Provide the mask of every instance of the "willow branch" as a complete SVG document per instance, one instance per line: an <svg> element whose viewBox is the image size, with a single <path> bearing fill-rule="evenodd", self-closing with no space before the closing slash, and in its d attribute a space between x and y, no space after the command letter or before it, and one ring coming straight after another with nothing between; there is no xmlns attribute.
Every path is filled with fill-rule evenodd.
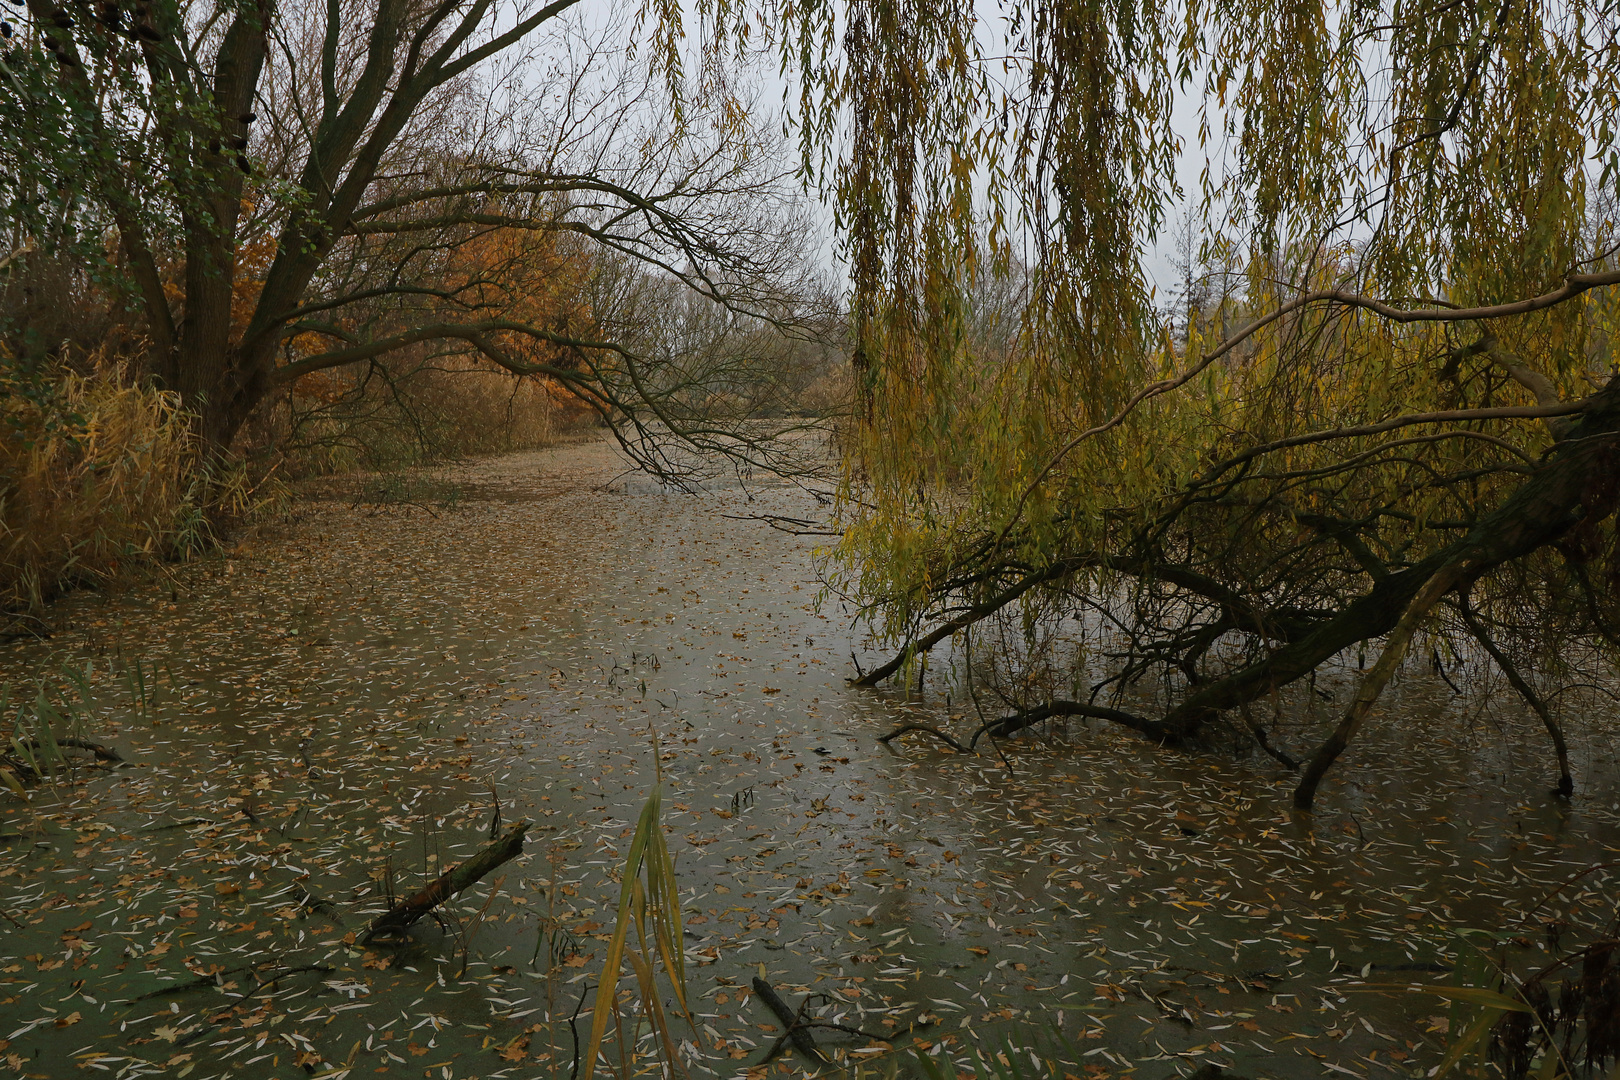
<svg viewBox="0 0 1620 1080"><path fill-rule="evenodd" d="M1405 414L1374 423L1306 433L1258 445L1214 465L1189 486L1195 487L1207 484L1231 469L1257 457L1283 449L1323 442L1374 435L1404 427L1422 424L1504 419L1548 418L1570 416L1587 411L1591 406L1590 398L1551 406L1532 406L1440 411L1424 413Z"/></svg>
<svg viewBox="0 0 1620 1080"><path fill-rule="evenodd" d="M1086 440L1118 427L1144 402L1184 386L1221 357L1265 327L1293 313L1314 305L1335 305L1369 311L1385 319L1400 323L1486 321L1528 314L1554 307L1593 289L1620 284L1620 270L1603 272L1568 274L1560 287L1538 296L1501 304L1466 308L1439 307L1407 309L1341 289L1319 290L1303 294L1240 328L1181 375L1155 382L1139 390L1114 416L1079 433L1054 454L1025 488L994 546L999 546L1021 515L1029 497L1064 457ZM1550 412L1527 414L1537 416L1568 414Z"/></svg>

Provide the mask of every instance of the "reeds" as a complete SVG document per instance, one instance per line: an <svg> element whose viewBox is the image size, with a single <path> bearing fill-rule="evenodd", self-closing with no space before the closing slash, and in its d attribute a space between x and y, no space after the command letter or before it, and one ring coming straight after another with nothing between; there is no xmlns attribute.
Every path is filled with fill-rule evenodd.
<svg viewBox="0 0 1620 1080"><path fill-rule="evenodd" d="M656 1055L666 1078L681 1070L678 1044L662 1002L654 963L660 965L682 1015L696 1028L687 1005L681 914L672 858L665 842L661 817L661 782L648 798L634 832L622 872L620 902L597 993L589 1033L579 1065L579 1080L592 1080L609 1021L613 1020L619 1046L619 1067L621 1078L642 1073L635 1059L641 1026L644 1022L655 1036ZM630 1033L618 993L621 965L627 959L633 971L641 1011L628 1017Z"/></svg>
<svg viewBox="0 0 1620 1080"><path fill-rule="evenodd" d="M121 761L117 752L90 740L88 732L91 668L82 671L64 667L59 674L67 686L58 693L49 693L45 682L38 683L31 698L25 694L13 704L10 686L0 686L0 787L26 799L27 786L54 778L72 766L67 750L78 751L106 761Z"/></svg>
<svg viewBox="0 0 1620 1080"><path fill-rule="evenodd" d="M189 557L215 546L220 522L246 520L282 508L289 489L272 478L254 481L245 462L204 457L177 395L145 385L104 355L91 357L88 374L66 369L42 376L0 373L0 612L35 612L45 601L74 586L105 583L138 566Z"/></svg>
<svg viewBox="0 0 1620 1080"><path fill-rule="evenodd" d="M200 544L202 528L190 474L195 461L190 426L174 395L137 385L119 368L99 365L90 376L66 371L50 379L27 379L9 375L0 380L0 406L5 418L0 437L0 608L36 610L44 600L74 584L111 578L132 561L166 556L175 544Z"/></svg>

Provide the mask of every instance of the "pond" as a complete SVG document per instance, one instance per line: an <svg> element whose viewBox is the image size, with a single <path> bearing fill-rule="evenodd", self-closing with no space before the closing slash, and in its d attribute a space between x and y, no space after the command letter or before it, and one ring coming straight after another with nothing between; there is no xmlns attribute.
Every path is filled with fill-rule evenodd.
<svg viewBox="0 0 1620 1080"><path fill-rule="evenodd" d="M568 1019L596 985L628 838L661 763L669 841L682 894L696 1033L683 1027L694 1075L756 1076L781 1027L749 989L763 975L790 1003L884 1040L821 1028L817 1038L840 1062L882 1069L887 1046L963 1058L973 1047L1056 1054L1072 1076L1174 1077L1211 1063L1251 1077L1423 1075L1438 1062L1461 1012L1438 996L1373 986L1477 980L1483 952L1545 960L1549 934L1613 917L1617 856L1620 828L1612 718L1570 726L1578 797L1551 799L1551 760L1517 705L1458 696L1415 664L1375 730L1331 778L1312 820L1288 812L1292 776L1269 759L1166 753L1106 727L1069 724L963 756L922 735L876 740L907 719L962 728L960 703L849 688L854 666L883 658L817 580L819 538L772 530L761 518L825 519L813 492L764 478L680 496L628 474L607 444L582 443L450 469L370 503L333 493L301 502L296 520L124 595L75 594L52 608L53 638L0 646L13 701L90 664L85 728L124 756L120 768L81 767L21 799L0 794L0 1059L19 1075L532 1077L569 1074L574 1060ZM523 818L532 822L526 850L396 946L357 944L370 917ZM1333 706L1323 698L1294 720L1321 723ZM1352 670L1318 688L1344 701ZM768 1069L802 1074L808 1064L788 1055Z"/></svg>

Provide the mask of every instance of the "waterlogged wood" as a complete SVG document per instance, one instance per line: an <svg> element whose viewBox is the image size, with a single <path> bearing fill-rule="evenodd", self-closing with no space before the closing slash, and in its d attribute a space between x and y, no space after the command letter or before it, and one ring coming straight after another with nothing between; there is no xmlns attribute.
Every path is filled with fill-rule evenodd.
<svg viewBox="0 0 1620 1080"><path fill-rule="evenodd" d="M808 1028L799 1022L795 1014L767 981L756 975L751 982L756 996L777 1016L784 1027L786 1035L800 1054L809 1060L821 1064L827 1063Z"/></svg>
<svg viewBox="0 0 1620 1080"><path fill-rule="evenodd" d="M529 821L520 821L512 826L501 838L486 845L472 857L449 870L416 894L402 901L375 919L368 928L363 940L369 942L381 933L404 930L432 910L474 884L500 865L521 854L525 835L530 826Z"/></svg>
<svg viewBox="0 0 1620 1080"><path fill-rule="evenodd" d="M116 749L93 741L76 738L55 738L55 742L58 747L63 748L80 750L91 754L98 760L120 764L124 763L124 758ZM38 740L33 740L30 745L37 749L39 745Z"/></svg>

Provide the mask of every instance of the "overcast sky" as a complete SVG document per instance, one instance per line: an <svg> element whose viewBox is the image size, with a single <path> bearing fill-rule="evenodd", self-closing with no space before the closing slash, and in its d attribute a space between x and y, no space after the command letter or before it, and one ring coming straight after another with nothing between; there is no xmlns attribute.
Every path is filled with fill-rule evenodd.
<svg viewBox="0 0 1620 1080"><path fill-rule="evenodd" d="M1162 234L1148 249L1143 265L1157 291L1161 304L1167 302L1178 281L1175 230L1180 215L1172 210ZM1184 143L1178 176L1185 191L1195 199L1204 158L1197 143L1198 113L1196 101L1180 99L1172 124ZM781 126L783 99L796 100L796 82L780 74L776 58L755 64L745 78L758 88L758 107L769 111L771 124ZM817 206L813 215L822 236L822 263L842 283L846 280L843 267L837 261L831 209L812 192L807 197ZM997 55L1004 51L1001 35L1001 8L992 0L977 0L986 55ZM577 10L588 25L605 26L613 22L625 27L626 6L607 0L587 0ZM700 35L699 21L688 2L687 41L695 47ZM797 147L791 144L786 150L785 167L797 166ZM688 70L697 70L694 62Z"/></svg>

